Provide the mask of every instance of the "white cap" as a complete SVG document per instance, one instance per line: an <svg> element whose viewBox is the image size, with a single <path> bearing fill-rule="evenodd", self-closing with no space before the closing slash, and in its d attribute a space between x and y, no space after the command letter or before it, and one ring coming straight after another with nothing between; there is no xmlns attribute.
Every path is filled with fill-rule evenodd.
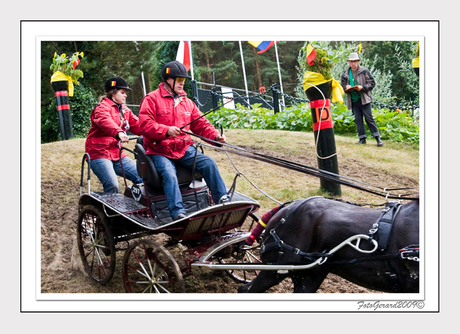
<svg viewBox="0 0 460 334"><path fill-rule="evenodd" d="M352 53L350 53L349 58L348 60L351 61L360 60L359 57L358 53L354 52Z"/></svg>

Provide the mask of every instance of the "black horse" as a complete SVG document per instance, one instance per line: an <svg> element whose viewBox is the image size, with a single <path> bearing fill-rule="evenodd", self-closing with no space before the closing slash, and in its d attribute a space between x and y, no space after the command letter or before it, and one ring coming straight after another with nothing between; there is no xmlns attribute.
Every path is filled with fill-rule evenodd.
<svg viewBox="0 0 460 334"><path fill-rule="evenodd" d="M419 289L419 271L418 254L419 232L419 200L413 200L403 205L396 205L393 213L379 209L373 209L348 203L321 197L312 197L307 199L296 201L290 205L279 210L269 221L264 232L261 250L261 259L264 264L281 265L306 265L322 257L321 263L308 269L281 271L261 271L253 281L240 287L237 292L262 292L279 283L288 276L292 279L295 293L315 293L329 272L334 273L356 284L371 289L386 292L398 292L417 293ZM333 254L327 253L347 239L360 234L366 237L372 236L371 240L363 239L357 247L370 253L363 253L348 244ZM390 225L387 221L388 215L396 216ZM375 224L381 216L385 218L384 223ZM388 235L384 235L386 229Z"/></svg>

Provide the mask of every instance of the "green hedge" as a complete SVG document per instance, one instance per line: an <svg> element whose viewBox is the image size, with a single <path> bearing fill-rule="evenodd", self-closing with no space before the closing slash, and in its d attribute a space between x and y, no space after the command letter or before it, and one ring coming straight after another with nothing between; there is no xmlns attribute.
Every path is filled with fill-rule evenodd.
<svg viewBox="0 0 460 334"><path fill-rule="evenodd" d="M273 110L260 107L260 105L254 105L254 109L247 109L239 105L234 109L222 108L208 115L207 118L214 124L221 123L224 128L231 129L256 129L279 130L312 132L312 119L309 104L301 104L293 107L285 108L281 113L274 114ZM407 113L396 111L390 111L386 109L373 109L373 115L381 134L382 139L413 144L419 144L419 122ZM334 134L346 135L356 134L356 127L354 121L354 117L351 111L347 109L345 105L337 104L332 104L331 107L332 118L334 123Z"/></svg>
<svg viewBox="0 0 460 334"><path fill-rule="evenodd" d="M83 138L87 136L91 122L90 119L90 115L97 103L97 99L95 97L95 93L92 89L81 85L75 85L74 96L69 98L74 136L77 138ZM60 140L59 118L57 110L57 103L56 98L53 98L47 108L42 108L41 113L41 143L51 142Z"/></svg>

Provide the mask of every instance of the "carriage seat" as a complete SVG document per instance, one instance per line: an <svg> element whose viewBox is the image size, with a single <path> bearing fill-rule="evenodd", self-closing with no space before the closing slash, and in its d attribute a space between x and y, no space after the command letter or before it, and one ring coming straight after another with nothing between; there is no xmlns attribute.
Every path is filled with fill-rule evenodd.
<svg viewBox="0 0 460 334"><path fill-rule="evenodd" d="M163 187L161 178L153 162L146 154L145 149L143 145L143 136L139 136L135 145L134 151L137 153L136 165L138 174L143 180L145 185L152 188L163 191ZM176 171L179 184L180 187L188 185L193 181L192 172L191 170L187 168L182 166L176 165ZM195 176L195 180L201 181L203 177L200 173L196 172L194 176Z"/></svg>

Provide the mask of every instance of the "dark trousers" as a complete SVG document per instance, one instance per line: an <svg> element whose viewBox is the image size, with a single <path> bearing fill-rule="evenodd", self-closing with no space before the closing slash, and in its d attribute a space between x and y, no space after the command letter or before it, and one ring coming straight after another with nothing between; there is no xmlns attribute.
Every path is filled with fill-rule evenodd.
<svg viewBox="0 0 460 334"><path fill-rule="evenodd" d="M360 140L367 138L364 126L363 118L364 118L373 137L380 136L376 123L372 115L371 103L363 105L361 99L356 102L352 102L352 111L354 115L355 119L355 124L356 124L359 137Z"/></svg>

